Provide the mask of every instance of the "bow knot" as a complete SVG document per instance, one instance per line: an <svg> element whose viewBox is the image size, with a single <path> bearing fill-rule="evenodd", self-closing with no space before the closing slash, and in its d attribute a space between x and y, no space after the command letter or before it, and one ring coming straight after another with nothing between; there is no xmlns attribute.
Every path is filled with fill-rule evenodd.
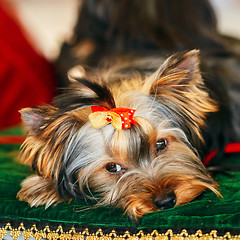
<svg viewBox="0 0 240 240"><path fill-rule="evenodd" d="M90 121L91 123L94 128L100 128L106 125L107 124L111 123L114 128L118 130L131 128L131 124L135 124L138 125L138 123L134 120L133 116L136 110L125 108L114 108L110 110L100 106L91 106L92 112L89 116Z"/></svg>

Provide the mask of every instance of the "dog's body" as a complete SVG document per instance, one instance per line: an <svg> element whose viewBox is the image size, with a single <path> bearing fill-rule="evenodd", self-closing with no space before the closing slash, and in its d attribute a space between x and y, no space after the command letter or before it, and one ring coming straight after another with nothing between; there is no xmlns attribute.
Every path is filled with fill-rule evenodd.
<svg viewBox="0 0 240 240"><path fill-rule="evenodd" d="M80 31L80 63L86 63L92 66L98 61L108 63L102 67L83 71L80 77L71 76L75 82L66 92L56 99L53 106L45 106L26 109L22 111L22 117L29 132L20 155L20 160L32 166L36 173L25 180L18 195L20 199L29 202L33 207L43 204L47 206L65 199L80 198L90 196L92 191L100 193L99 204L120 206L133 218L140 217L146 213L188 203L207 188L218 194L217 186L201 162L201 156L213 148L218 148L221 152L227 142L238 140L239 120L236 116L239 112L239 94L230 96L230 93L238 92L239 84L238 69L232 66L238 66L238 59L232 59L220 44L215 44L222 52L222 57L210 57L200 68L206 70L207 82L202 79L199 64L199 51L195 50L184 53L175 54L165 60L161 57L166 51L154 51L155 31L163 28L153 24L156 20L154 4L158 5L159 1L143 1L138 15L134 18L128 11L124 14L130 25L120 24L118 17L125 18L119 14L105 31L99 33L97 29L93 30L94 38L90 37L84 30ZM108 1L85 1L80 19L85 18L85 27L92 26L97 18L109 18L110 9L126 5L128 1ZM134 24L145 16L146 26L142 27L150 34L149 40L141 31L130 34L128 30L137 29ZM107 33L116 41L107 48L103 40ZM131 1L130 11L139 6L138 1ZM231 75L227 70L227 62L231 63ZM231 82L235 82L235 88L227 84ZM102 43L105 47L101 48L97 45ZM107 27L103 24L106 19L102 22L102 29ZM83 45L86 51L81 51Z"/></svg>
<svg viewBox="0 0 240 240"><path fill-rule="evenodd" d="M165 59L176 52L189 51L193 49L200 49L200 69L206 86L211 97L216 100L220 110L207 116L207 127L202 131L206 144L199 149L202 157L213 149L218 149L219 155L211 162L215 164L219 161L227 143L240 141L240 67L240 56L232 52L232 47L236 45L235 49L239 49L239 41L224 38L217 30L217 21L213 10L208 0L197 1L193 0L172 0L134 1L123 0L119 1L115 0L89 0L82 3L74 34L70 42L64 43L59 57L56 63L58 75L61 80L60 87L68 86L67 73L70 69L79 64L91 69L105 68L109 69L113 65L122 64L126 59L135 59L139 61L147 58L153 68L146 71L152 72L158 69L161 64L153 66L157 58ZM142 69L144 72L144 66L133 66L131 71Z"/></svg>

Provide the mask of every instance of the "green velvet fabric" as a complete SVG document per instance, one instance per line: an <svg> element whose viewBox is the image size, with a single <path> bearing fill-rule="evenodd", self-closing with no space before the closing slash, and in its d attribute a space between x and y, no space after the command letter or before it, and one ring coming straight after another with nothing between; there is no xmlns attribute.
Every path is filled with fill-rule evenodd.
<svg viewBox="0 0 240 240"><path fill-rule="evenodd" d="M218 174L215 178L219 184L223 199L218 197L209 191L205 192L192 202L188 204L171 209L147 214L137 222L133 222L125 215L121 209L109 207L90 208L94 203L87 203L83 201L73 201L70 203L64 202L45 210L44 206L31 208L27 203L18 201L16 195L20 188L20 182L32 173L29 167L20 164L15 161L20 144L0 144L0 218L1 222L7 221L30 222L36 223L63 224L86 227L95 227L115 229L196 229L222 229L227 230L236 229L240 229L240 172L229 172L229 175ZM2 135L7 134L13 135L22 134L21 129L17 128L16 129L2 133ZM233 159L240 162L240 158Z"/></svg>

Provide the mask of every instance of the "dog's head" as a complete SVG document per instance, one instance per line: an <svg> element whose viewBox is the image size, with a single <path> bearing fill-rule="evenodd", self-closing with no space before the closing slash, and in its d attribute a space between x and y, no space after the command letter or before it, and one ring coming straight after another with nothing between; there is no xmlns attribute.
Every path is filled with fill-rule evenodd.
<svg viewBox="0 0 240 240"><path fill-rule="evenodd" d="M143 79L139 77L112 82L92 78L89 80L81 79L63 95L56 99L54 106L45 106L21 110L22 118L29 132L20 157L22 161L31 165L39 175L52 180L55 190L60 198L78 198L89 195L93 192L98 192L100 196L99 203L103 205L114 205L122 207L133 218L141 217L145 213L168 208L186 203L192 200L207 188L218 194L217 185L210 176L202 164L194 147L198 141L202 141L200 130L204 123L205 117L208 112L216 111L216 107L205 89L199 70L198 51L194 50L185 54L174 55L167 59L158 70ZM108 119L96 129L90 121L89 116L93 116L93 121L98 121L97 116L91 115L93 106L100 106L103 110L100 114L113 117L111 109L133 110L131 117L132 125L125 129L117 129L110 123L112 119ZM39 198L37 205L47 203L47 199ZM31 202L25 193L24 200ZM24 188L29 188L25 183Z"/></svg>

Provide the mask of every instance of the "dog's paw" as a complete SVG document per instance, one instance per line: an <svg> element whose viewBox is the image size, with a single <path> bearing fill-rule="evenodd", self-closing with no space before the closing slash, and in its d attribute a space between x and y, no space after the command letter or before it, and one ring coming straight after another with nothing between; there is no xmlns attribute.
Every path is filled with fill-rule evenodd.
<svg viewBox="0 0 240 240"><path fill-rule="evenodd" d="M18 193L17 196L21 201L25 201L29 203L31 207L36 206L44 205L44 203L46 208L47 208L53 204L56 203L60 202L61 200L56 191L54 184L52 180L48 178L44 178L41 176L36 175L32 175L27 178L21 183L21 189Z"/></svg>

